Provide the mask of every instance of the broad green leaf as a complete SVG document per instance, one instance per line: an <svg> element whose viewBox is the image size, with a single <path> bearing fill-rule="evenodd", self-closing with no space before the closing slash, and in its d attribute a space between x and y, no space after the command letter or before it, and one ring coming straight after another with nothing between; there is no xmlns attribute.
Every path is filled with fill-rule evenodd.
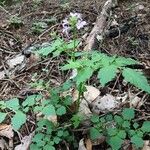
<svg viewBox="0 0 150 150"><path fill-rule="evenodd" d="M61 140L61 138L56 136L55 135L54 140L53 138L54 143L59 144Z"/></svg>
<svg viewBox="0 0 150 150"><path fill-rule="evenodd" d="M12 125L15 130L18 130L26 121L26 115L20 111L17 111L11 120Z"/></svg>
<svg viewBox="0 0 150 150"><path fill-rule="evenodd" d="M30 150L41 150L41 148L37 146L37 145L32 143L30 146Z"/></svg>
<svg viewBox="0 0 150 150"><path fill-rule="evenodd" d="M35 103L36 95L30 95L32 96L28 96L22 104L24 107L27 106L33 106Z"/></svg>
<svg viewBox="0 0 150 150"><path fill-rule="evenodd" d="M58 138L59 137L62 137L64 132L62 131L64 130L59 130L57 133Z"/></svg>
<svg viewBox="0 0 150 150"><path fill-rule="evenodd" d="M91 117L91 121L94 123L96 123L100 122L99 117L98 115L94 115Z"/></svg>
<svg viewBox="0 0 150 150"><path fill-rule="evenodd" d="M119 131L115 128L108 128L107 131L108 135L111 136L115 136L118 132Z"/></svg>
<svg viewBox="0 0 150 150"><path fill-rule="evenodd" d="M118 136L112 136L114 137L110 137L110 139L108 141L109 145L111 146L113 150L119 150L120 149L123 142L123 140Z"/></svg>
<svg viewBox="0 0 150 150"><path fill-rule="evenodd" d="M71 40L67 45L67 47L68 51L69 49L73 49L77 47L80 41L78 40Z"/></svg>
<svg viewBox="0 0 150 150"><path fill-rule="evenodd" d="M80 61L77 61L75 62L71 60L67 62L69 63L60 68L63 70L76 69L82 67L82 63L81 65Z"/></svg>
<svg viewBox="0 0 150 150"><path fill-rule="evenodd" d="M132 69L128 68L126 68L122 71L124 72L122 73L124 78L126 78L124 79L134 85L140 89L149 93L150 93L150 85L149 85L147 80L145 76L144 76L142 72L136 71Z"/></svg>
<svg viewBox="0 0 150 150"><path fill-rule="evenodd" d="M56 115L55 108L53 105L48 105L44 107L42 111L43 114L47 116L52 115Z"/></svg>
<svg viewBox="0 0 150 150"><path fill-rule="evenodd" d="M4 120L7 114L8 113L4 113L0 112L0 123Z"/></svg>
<svg viewBox="0 0 150 150"><path fill-rule="evenodd" d="M123 121L122 117L121 117L117 115L115 115L114 118L115 122L120 126L122 125Z"/></svg>
<svg viewBox="0 0 150 150"><path fill-rule="evenodd" d="M128 133L130 136L130 137L136 134L135 130L129 130Z"/></svg>
<svg viewBox="0 0 150 150"><path fill-rule="evenodd" d="M102 134L99 132L99 130L93 127L90 129L90 136L92 140L99 138Z"/></svg>
<svg viewBox="0 0 150 150"><path fill-rule="evenodd" d="M47 56L48 55L55 50L55 47L49 46L42 48L36 52L44 56Z"/></svg>
<svg viewBox="0 0 150 150"><path fill-rule="evenodd" d="M19 108L19 100L17 98L13 98L13 99L6 101L6 107L13 110L18 110Z"/></svg>
<svg viewBox="0 0 150 150"><path fill-rule="evenodd" d="M60 107L56 110L56 114L60 116L65 114L66 112L66 107L62 106Z"/></svg>
<svg viewBox="0 0 150 150"><path fill-rule="evenodd" d="M119 57L115 59L115 64L120 67L130 65L138 64L139 63L135 60L130 58Z"/></svg>
<svg viewBox="0 0 150 150"><path fill-rule="evenodd" d="M144 132L150 132L150 121L144 121L143 126L142 124L141 130Z"/></svg>
<svg viewBox="0 0 150 150"><path fill-rule="evenodd" d="M128 121L124 121L122 124L123 129L124 128L128 128L129 130L130 126L130 122Z"/></svg>
<svg viewBox="0 0 150 150"><path fill-rule="evenodd" d="M49 144L46 144L43 148L43 150L56 150L55 147Z"/></svg>
<svg viewBox="0 0 150 150"><path fill-rule="evenodd" d="M121 139L125 139L126 137L126 132L124 130L120 130L117 134L117 137L118 135Z"/></svg>
<svg viewBox="0 0 150 150"><path fill-rule="evenodd" d="M107 66L99 70L98 75L99 80L100 78L100 82L102 86L105 86L105 84L112 80L114 78L115 78L117 71L117 70L116 66L112 65L108 66Z"/></svg>
<svg viewBox="0 0 150 150"><path fill-rule="evenodd" d="M129 108L125 108L122 112L122 115L125 120L130 120L134 118L135 114L134 109Z"/></svg>
<svg viewBox="0 0 150 150"><path fill-rule="evenodd" d="M143 147L144 143L143 139L140 137L136 135L135 134L132 138L131 136L131 142L137 147L135 148L139 148Z"/></svg>
<svg viewBox="0 0 150 150"><path fill-rule="evenodd" d="M63 44L63 40L62 40L59 38L55 40L50 46L44 47L37 51L37 53L42 54L40 55L46 56L50 54L52 52L57 49L57 47L61 46Z"/></svg>
<svg viewBox="0 0 150 150"><path fill-rule="evenodd" d="M83 82L84 82L89 79L92 75L93 73L93 69L89 67L85 67L87 68L83 68L79 71L78 72L78 73L75 79L76 79L77 85L78 85Z"/></svg>

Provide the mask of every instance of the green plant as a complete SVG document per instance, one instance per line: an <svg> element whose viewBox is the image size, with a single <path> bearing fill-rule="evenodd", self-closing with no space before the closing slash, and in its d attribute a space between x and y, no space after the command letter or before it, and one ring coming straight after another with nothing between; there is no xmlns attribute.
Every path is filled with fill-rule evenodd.
<svg viewBox="0 0 150 150"><path fill-rule="evenodd" d="M126 108L124 108L120 115L116 115L108 114L103 117L100 117L96 115L93 115L91 118L91 122L93 123L93 127L91 127L90 131L90 135L91 139L96 139L102 137L100 136L105 136L106 138L107 143L110 145L113 150L119 150L125 140L125 139L129 138L131 142L136 148L140 148L143 147L144 143L143 139L146 134L147 136L150 132L150 121L144 121L141 127L137 122L134 122L133 120L135 116L135 112L134 109Z"/></svg>
<svg viewBox="0 0 150 150"><path fill-rule="evenodd" d="M16 27L14 28L18 28L23 25L23 22L21 18L17 16L11 16L9 20L8 20L11 26Z"/></svg>
<svg viewBox="0 0 150 150"><path fill-rule="evenodd" d="M37 22L34 22L32 25L32 29L31 27L32 33L36 34L40 34L41 33L48 27L47 23L43 22L39 22L41 21Z"/></svg>
<svg viewBox="0 0 150 150"><path fill-rule="evenodd" d="M59 38L58 38L52 42L50 46L44 47L36 51L37 53L43 56L47 56L52 53L53 55L53 57L57 57L58 56L63 52L67 53L69 56L72 56L72 51L79 43L79 41L77 40L70 40L69 42L65 42L63 39Z"/></svg>
<svg viewBox="0 0 150 150"><path fill-rule="evenodd" d="M42 95L36 94L29 96L21 103L20 103L18 98L14 98L7 101L0 101L0 110L1 108L0 117L0 123L4 121L8 116L10 117L12 126L15 131L19 130L22 126L23 124L27 122L28 115L32 112L32 117L41 113L41 117L37 120L36 125L35 135L33 139L33 143L31 145L31 149L44 149L44 150L48 148L55 149L54 145L56 145L60 143L64 140L72 142L73 136L68 129L66 124L66 128L65 126L65 120L62 119L62 121L60 125L58 121L54 122L50 119L48 118L57 116L60 118L66 114L69 107L72 103L72 98L69 96L63 97L59 96L60 92L60 91L64 91L64 89L68 89L71 85L68 83L57 89L53 89L50 91L51 95L50 99L45 99ZM68 122L66 123L69 123L69 119Z"/></svg>
<svg viewBox="0 0 150 150"><path fill-rule="evenodd" d="M93 53L80 54L84 56L74 61L69 59L68 64L67 64L62 67L62 70L75 69L77 69L78 74L77 75L75 79L77 86L78 86L82 83L86 82L93 74L93 72L97 71L99 80L102 86L104 86L109 82L111 81L116 77L117 73L121 72L124 78L127 82L129 82L134 85L140 89L149 93L150 93L150 86L146 78L141 71L138 71L134 69L130 68L130 65L134 65L139 63L138 62L130 58L121 57L114 55L116 56L108 56L105 54L97 52L91 52Z"/></svg>

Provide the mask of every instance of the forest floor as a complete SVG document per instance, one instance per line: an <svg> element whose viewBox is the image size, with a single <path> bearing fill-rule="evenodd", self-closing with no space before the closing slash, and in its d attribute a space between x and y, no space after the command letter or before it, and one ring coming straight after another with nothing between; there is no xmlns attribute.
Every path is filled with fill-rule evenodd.
<svg viewBox="0 0 150 150"><path fill-rule="evenodd" d="M49 88L58 87L61 85L70 77L71 71L63 71L60 69L65 63L68 57L63 54L54 58L50 56L43 57L35 53L36 49L52 42L58 37L68 41L72 39L72 35L66 36L63 32L63 20L71 13L81 13L83 19L87 24L84 28L77 31L76 37L82 42L77 51L82 51L84 48L87 36L91 31L97 18L100 14L106 0L78 0L74 1L72 0L68 1L54 0L26 0L11 2L6 0L6 3L1 2L0 11L0 89L0 101L7 100L14 98L18 98L21 102L28 97L27 96L39 93L46 97L50 97ZM98 43L98 51L106 54L110 56L116 55L137 60L140 64L136 69L142 70L150 82L150 0L120 0L117 7L113 8L111 17L109 23L106 27L106 30L112 31L101 43ZM105 87L101 87L97 79L95 73L86 84L92 86L93 86L99 90L102 95L112 94L114 96L123 97L136 97L137 102L133 104L136 111L136 115L135 119L141 121L140 123L146 120L150 120L150 95L140 90L129 84L123 83L124 87L121 83L122 79L118 79L109 83ZM22 136L29 135L36 127L27 123L28 129L27 133L27 127L24 127L19 131ZM109 147L104 141L99 144L91 142L93 149L108 149ZM79 142L81 138L85 138L84 131L80 131L84 125L76 129L75 134L80 137L75 140ZM13 140L15 141L13 145L15 146L20 143L18 135L14 135ZM119 107L131 107L131 103L127 103ZM113 33L113 28L118 29L120 34L116 35L116 30ZM134 149L132 146L120 148L123 149ZM67 146L63 149L73 149L65 143ZM146 136L144 140L149 140L150 136ZM86 150L90 150L90 146L85 146ZM10 124L10 118L5 123ZM56 148L61 150L60 145ZM7 138L5 142L9 142ZM147 145L147 150L150 149ZM84 142L88 145L90 143Z"/></svg>

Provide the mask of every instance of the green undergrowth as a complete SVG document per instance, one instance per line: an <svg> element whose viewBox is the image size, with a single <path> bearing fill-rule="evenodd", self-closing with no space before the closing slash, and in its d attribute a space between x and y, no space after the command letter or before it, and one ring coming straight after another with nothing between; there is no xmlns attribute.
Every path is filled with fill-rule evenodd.
<svg viewBox="0 0 150 150"><path fill-rule="evenodd" d="M32 126L35 130L35 135L32 140L30 147L31 150L54 150L60 147L64 147L66 150L65 143L74 150L78 148L78 143L81 138L77 135L82 135L82 127L84 127L84 116L78 114L81 99L83 98L83 94L86 90L85 86L88 80L96 73L99 81L99 85L103 87L109 86L110 81L112 84L119 74L123 80L128 84L131 84L137 88L149 94L150 92L150 85L141 70L133 69L135 64L140 64L136 60L115 55L112 57L94 50L90 52L77 52L79 41L77 38L77 32L75 27L77 19L71 17L70 24L72 28L73 40L69 40L67 41L58 37L48 46L37 50L34 52L37 53L43 58L67 56L68 59L61 65L60 69L65 72L68 70L76 70L77 75L68 80L58 87L54 88L49 87L49 80L46 84L43 79L29 85L35 88L39 87L48 92L48 96L43 94L37 94L29 95L24 99L15 98L7 100L0 100L0 123L2 123L10 121L12 126L15 131L20 131L26 125ZM142 148L144 144L144 140L150 133L150 121L146 121L136 122L136 111L132 108L123 108L120 112L116 113L111 112L102 116L94 114L87 119L89 123L87 129L86 136L93 140L105 137L107 144L107 146L114 150L119 150L124 142L129 141L137 149ZM63 93L71 89L72 87L80 92L76 102L74 102L71 95L63 95ZM46 27L39 23L35 23L32 28L37 32L41 32ZM76 129L80 129L77 133Z"/></svg>
<svg viewBox="0 0 150 150"><path fill-rule="evenodd" d="M68 89L69 85L65 85L58 89L52 89L50 92L51 95L50 98L44 98L44 96L37 94L32 95L27 97L22 103L18 98L11 99L7 101L1 101L0 104L1 111L0 114L0 123L6 120L10 119L12 127L15 131L19 131L23 126L26 122L26 125L31 125L29 118L32 120L36 117L33 125L35 128L35 135L32 140L32 144L30 146L30 150L38 150L42 149L44 150L48 149L55 150L59 146L64 146L64 142L68 143L73 149L77 149L79 140L76 136L75 129L80 129L83 125L83 120L84 116L79 116L76 111L75 111L70 107L75 106L71 96L60 96L60 93L66 89ZM125 141L125 140L129 140L137 149L143 147L144 141L144 137L150 135L150 121L144 121L142 124L134 121L135 117L135 110L131 108L125 108L120 112L115 114L111 113L106 114L102 117L98 115L94 114L89 118L89 124L88 129L86 133L91 139L91 140L95 140L100 138L105 135L106 141L110 147L114 150L119 150ZM54 118L57 117L57 121L55 121L51 118Z"/></svg>

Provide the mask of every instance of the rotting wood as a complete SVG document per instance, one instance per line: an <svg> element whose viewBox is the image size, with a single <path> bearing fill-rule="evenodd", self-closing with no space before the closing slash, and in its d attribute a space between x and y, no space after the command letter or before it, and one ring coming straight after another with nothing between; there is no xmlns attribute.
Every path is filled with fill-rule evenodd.
<svg viewBox="0 0 150 150"><path fill-rule="evenodd" d="M97 38L98 35L102 40L103 36L104 30L107 24L107 20L110 15L112 8L116 6L117 4L117 0L107 0L104 5L102 9L102 11L100 15L98 16L95 24L86 41L86 46L85 44L84 50L89 51L93 49L97 49L98 47L98 42L99 42Z"/></svg>

